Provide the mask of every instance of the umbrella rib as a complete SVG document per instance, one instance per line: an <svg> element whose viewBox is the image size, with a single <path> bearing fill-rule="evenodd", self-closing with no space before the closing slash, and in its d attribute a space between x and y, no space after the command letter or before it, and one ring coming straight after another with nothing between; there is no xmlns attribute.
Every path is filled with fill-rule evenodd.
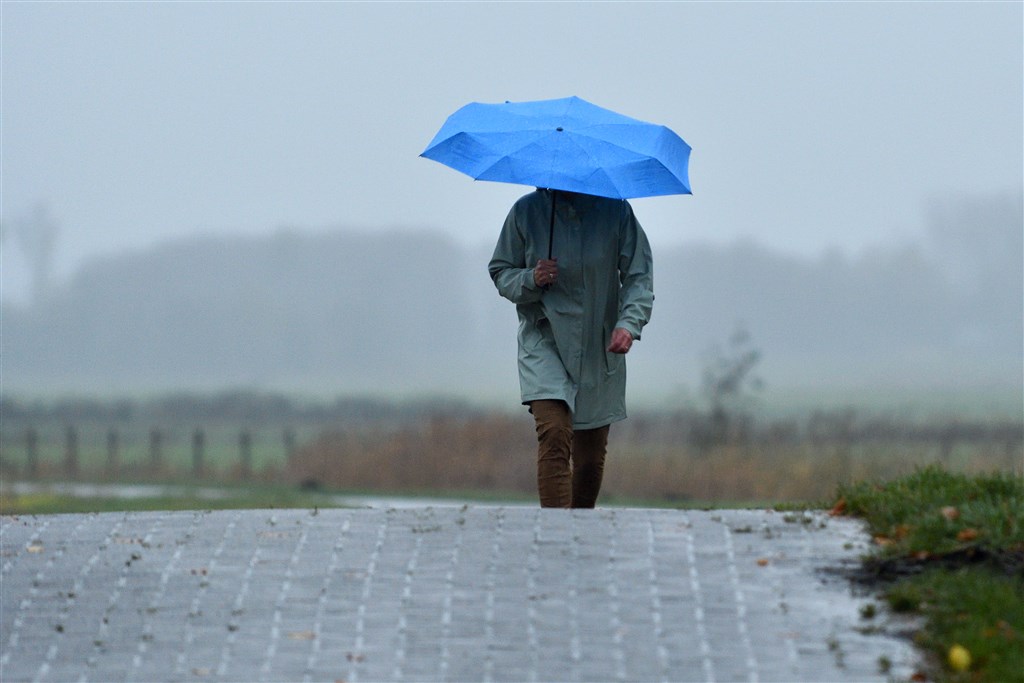
<svg viewBox="0 0 1024 683"><path fill-rule="evenodd" d="M505 152L492 163L480 171L474 178L478 179L499 164L527 148L538 143L542 136L538 136L537 138L533 139L526 143L518 146L510 150Z"/></svg>

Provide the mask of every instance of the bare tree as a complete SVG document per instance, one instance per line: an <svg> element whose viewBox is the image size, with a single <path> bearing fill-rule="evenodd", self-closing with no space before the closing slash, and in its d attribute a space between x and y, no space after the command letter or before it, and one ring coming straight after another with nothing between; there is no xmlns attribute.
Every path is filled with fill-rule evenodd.
<svg viewBox="0 0 1024 683"><path fill-rule="evenodd" d="M707 353L702 373L702 393L708 405L708 412L703 424L695 434L698 445L708 447L746 438L751 419L750 413L763 386L763 380L752 372L761 358L761 352L752 345L751 335L741 324L730 337L727 349L715 344Z"/></svg>
<svg viewBox="0 0 1024 683"><path fill-rule="evenodd" d="M46 202L39 202L26 214L2 225L2 239L5 243L10 235L15 239L19 247L28 259L31 271L31 300L34 305L40 303L45 297L49 290L54 254L60 227L53 217Z"/></svg>

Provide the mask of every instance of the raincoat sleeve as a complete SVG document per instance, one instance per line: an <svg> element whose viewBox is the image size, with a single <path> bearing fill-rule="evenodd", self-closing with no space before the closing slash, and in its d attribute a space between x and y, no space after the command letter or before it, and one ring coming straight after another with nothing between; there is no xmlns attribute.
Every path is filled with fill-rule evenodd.
<svg viewBox="0 0 1024 683"><path fill-rule="evenodd" d="M540 301L543 291L535 282L533 268L526 263L526 239L517 219L516 207L512 208L505 222L488 268L491 277L501 296L517 304L525 304Z"/></svg>
<svg viewBox="0 0 1024 683"><path fill-rule="evenodd" d="M628 202L623 202L625 209L623 217L623 224L620 230L620 243L618 267L621 286L619 298L619 312L616 327L621 327L630 333L635 340L639 340L644 326L649 322L653 306L654 297L653 284L653 263L651 250L647 237L636 219Z"/></svg>

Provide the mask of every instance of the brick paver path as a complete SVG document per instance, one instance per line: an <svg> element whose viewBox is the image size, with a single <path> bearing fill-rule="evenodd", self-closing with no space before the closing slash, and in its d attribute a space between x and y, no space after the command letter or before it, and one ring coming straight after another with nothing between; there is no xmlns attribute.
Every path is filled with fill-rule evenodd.
<svg viewBox="0 0 1024 683"><path fill-rule="evenodd" d="M866 547L858 522L807 513L609 509L569 512L520 507L429 507L416 509L308 510L124 513L3 518L0 591L0 681L24 681L652 681L884 681L914 670L914 653L906 641L885 634L884 615L865 620L859 609L873 598L854 595L847 580L823 570L852 564Z"/></svg>

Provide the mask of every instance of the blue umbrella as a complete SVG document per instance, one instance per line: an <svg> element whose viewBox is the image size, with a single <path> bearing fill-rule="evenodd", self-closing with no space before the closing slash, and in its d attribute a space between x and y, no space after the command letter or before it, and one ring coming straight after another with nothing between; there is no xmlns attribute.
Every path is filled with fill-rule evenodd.
<svg viewBox="0 0 1024 683"><path fill-rule="evenodd" d="M450 116L421 156L443 163L476 179L528 185L622 199L673 194L691 194L688 176L689 145L668 128L628 117L597 106L577 97L561 99L501 104L470 103Z"/></svg>
<svg viewBox="0 0 1024 683"><path fill-rule="evenodd" d="M592 104L577 97L560 99L500 104L470 103L450 116L421 156L437 161L477 179L527 185L621 199L691 193L688 176L689 145L668 128L628 117ZM552 231L554 222L554 196L553 192Z"/></svg>

